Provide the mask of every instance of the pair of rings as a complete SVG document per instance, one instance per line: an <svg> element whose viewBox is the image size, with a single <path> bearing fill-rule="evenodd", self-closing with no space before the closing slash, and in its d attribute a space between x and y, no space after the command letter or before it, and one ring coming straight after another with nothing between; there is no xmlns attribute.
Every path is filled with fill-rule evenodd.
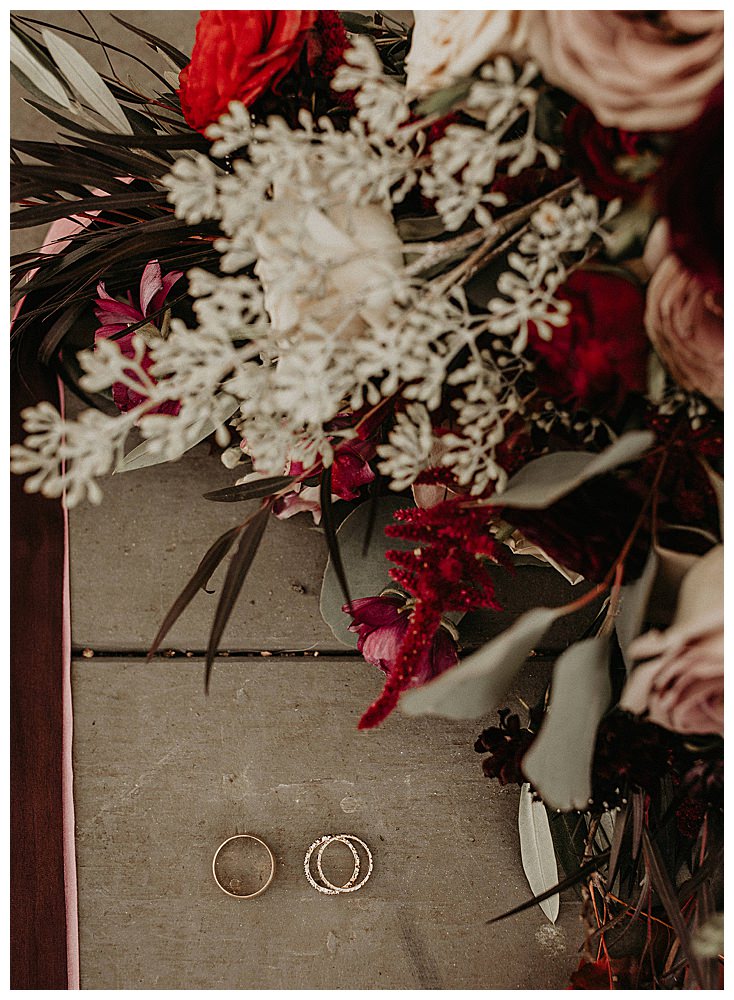
<svg viewBox="0 0 734 1000"><path fill-rule="evenodd" d="M305 855L304 866L305 875L309 882L319 893L331 895L359 891L365 884L373 872L373 858L367 845L359 838L353 835L339 834L322 836L310 845ZM216 850L212 863L212 871L215 882L224 893L237 899L249 899L257 897L266 891L274 879L276 863L273 851L262 839L252 834L237 834L225 840ZM260 845L267 853L269 870L260 886L252 892L243 891L246 887L241 878L221 874L218 864L226 853L226 848L234 842L246 840L252 841ZM343 885L337 886L326 877L323 870L323 855L328 845L335 842L344 843L352 853L354 864L352 875ZM360 845L364 852L367 860L367 870L359 879L362 868L362 860L354 844ZM318 881L313 875L314 853Z"/></svg>
<svg viewBox="0 0 734 1000"><path fill-rule="evenodd" d="M373 868L373 859L370 851L365 842L353 835L340 834L322 836L311 844L306 853L304 861L304 869L306 877L311 885L320 893L333 895L358 891L362 888L371 876ZM354 866L352 874L346 883L340 886L335 885L324 875L322 860L325 849L330 843L340 842L345 844L351 852L354 860ZM362 865L360 857L355 845L360 845L365 853L368 865L367 870L363 877L358 881ZM315 879L312 870L312 859L315 851L316 868L320 882Z"/></svg>

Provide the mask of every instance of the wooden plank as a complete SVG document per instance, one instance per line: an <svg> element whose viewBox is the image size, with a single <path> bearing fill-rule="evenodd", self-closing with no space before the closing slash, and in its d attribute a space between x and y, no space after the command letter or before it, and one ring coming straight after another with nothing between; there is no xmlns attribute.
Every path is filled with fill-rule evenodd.
<svg viewBox="0 0 734 1000"><path fill-rule="evenodd" d="M483 921L529 896L520 863L516 823L518 790L487 781L472 746L481 725L392 717L378 732L358 733L356 720L380 688L379 673L354 660L256 657L227 661L216 669L209 698L203 695L201 662L182 659L150 667L134 661L80 660L74 666L76 795L82 989L280 988L525 989L564 987L577 962L578 910L574 901L562 903L560 922L553 928L537 908L488 929ZM301 870L306 847L320 835L331 832L355 833L371 847L376 862L373 877L358 894L321 897L307 883ZM211 859L218 844L235 832L254 832L270 843L278 859L275 882L260 898L240 901L224 896L212 880ZM534 663L517 691L527 700L538 697L547 667Z"/></svg>

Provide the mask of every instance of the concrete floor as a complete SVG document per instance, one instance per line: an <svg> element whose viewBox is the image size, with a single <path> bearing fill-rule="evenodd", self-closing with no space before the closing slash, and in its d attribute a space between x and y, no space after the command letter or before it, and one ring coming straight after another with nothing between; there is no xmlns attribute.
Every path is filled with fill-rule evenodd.
<svg viewBox="0 0 734 1000"><path fill-rule="evenodd" d="M143 656L164 612L210 542L242 513L200 498L232 477L202 446L174 466L116 476L107 483L102 507L76 509L71 518L73 677L75 720L74 745L82 989L280 988L563 989L577 963L580 928L574 900L565 901L555 928L537 908L489 928L486 919L528 898L516 831L517 790L486 781L472 746L481 725L393 717L377 732L357 733L358 715L377 694L382 678L351 652L339 646L318 614L318 590L326 556L324 539L305 516L271 525L223 643L233 654L217 662L208 699L203 692L202 652L216 598L201 593L166 641L178 656L146 663ZM353 832L371 845L376 871L363 891L342 897L319 896L308 884L301 869L306 848L320 833ZM220 841L247 830L265 838L277 856L276 880L264 895L248 901L228 898L213 883L210 861ZM187 49L193 36L196 12L150 11L124 14ZM504 587L511 611L527 605L542 591L546 600L564 599L558 578L526 570ZM48 138L51 129L12 92L12 134ZM549 659L540 656L529 665L510 707L537 697L548 675ZM131 37L101 13L92 15L100 31L119 45ZM57 24L82 25L75 12L28 12ZM557 633L549 647L562 648L565 636Z"/></svg>

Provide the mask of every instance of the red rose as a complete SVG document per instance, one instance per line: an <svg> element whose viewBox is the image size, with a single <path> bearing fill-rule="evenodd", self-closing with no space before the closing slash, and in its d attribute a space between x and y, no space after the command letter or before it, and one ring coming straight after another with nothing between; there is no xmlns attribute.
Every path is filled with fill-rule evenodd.
<svg viewBox="0 0 734 1000"><path fill-rule="evenodd" d="M243 11L203 11L198 23L191 61L179 75L181 108L187 122L196 130L202 132L226 111L231 101L238 100L248 106L269 88L277 84L295 63L317 18L318 11Z"/></svg>
<svg viewBox="0 0 734 1000"><path fill-rule="evenodd" d="M602 126L588 108L580 104L571 110L564 124L564 133L567 151L573 168L591 193L604 200L610 200L616 197L634 198L640 195L649 176L656 168L657 162L645 145L642 136L638 133Z"/></svg>
<svg viewBox="0 0 734 1000"><path fill-rule="evenodd" d="M572 303L567 325L554 329L551 341L542 340L531 324L529 346L532 354L541 358L538 367L538 381L540 388L556 398L593 409L601 407L614 411L630 392L645 392L649 343L643 323L644 309L644 294L633 282L615 274L590 270L579 270L558 291L557 298Z"/></svg>

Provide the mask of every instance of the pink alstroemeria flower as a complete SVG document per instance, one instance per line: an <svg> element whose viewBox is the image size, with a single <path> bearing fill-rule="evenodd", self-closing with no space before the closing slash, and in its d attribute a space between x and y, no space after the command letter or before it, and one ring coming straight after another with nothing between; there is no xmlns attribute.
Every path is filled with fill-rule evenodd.
<svg viewBox="0 0 734 1000"><path fill-rule="evenodd" d="M151 260L144 269L141 277L138 301L134 301L132 291L127 291L127 302L109 296L102 281L97 285L98 298L94 300L96 317L100 324L95 333L95 340L109 338L151 317L150 323L160 330L162 316L155 315L161 310L170 291L183 275L181 271L172 271L163 276L158 260ZM125 412L144 402L147 397L119 382L112 386L113 400L120 411ZM132 342L135 331L115 339L124 357L134 358L134 352ZM147 412L175 415L180 411L180 402L170 399ZM142 368L148 372L153 362L147 349L142 360Z"/></svg>
<svg viewBox="0 0 734 1000"><path fill-rule="evenodd" d="M369 459L375 456L375 446L373 442L356 440L341 445L335 454L332 469L332 500L355 500L361 488L375 480L375 474L369 464ZM277 500L272 510L281 519L286 519L306 510L311 513L315 524L319 524L321 519L320 487L298 484L297 488ZM286 474L295 476L303 473L304 469L301 463L291 463Z"/></svg>
<svg viewBox="0 0 734 1000"><path fill-rule="evenodd" d="M405 598L397 594L384 594L379 596L352 600L351 608L352 622L348 629L358 634L357 648L367 662L382 669L385 673L389 674L405 637L410 618ZM446 625L442 624L438 629L431 645L422 655L417 664L409 686L420 686L456 664L458 660L456 640ZM349 605L345 605L342 609L345 613L350 613Z"/></svg>

